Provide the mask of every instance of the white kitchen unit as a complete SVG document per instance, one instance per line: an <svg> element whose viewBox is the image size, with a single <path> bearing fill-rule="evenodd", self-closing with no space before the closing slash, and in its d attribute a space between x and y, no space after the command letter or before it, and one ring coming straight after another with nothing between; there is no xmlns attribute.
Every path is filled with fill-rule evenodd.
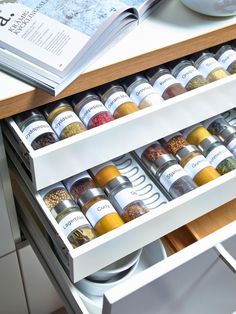
<svg viewBox="0 0 236 314"><path fill-rule="evenodd" d="M164 1L162 6L145 21L95 62L86 72L55 98L5 74L0 72L0 82L4 87L0 92L0 113L1 125L5 138L4 144L8 155L13 190L16 200L21 229L31 245L54 287L55 287L68 313L96 313L111 314L126 313L171 314L193 314L197 313L218 314L233 314L236 310L236 275L232 270L236 270L236 223L235 218L236 170L229 173L170 202L165 202L145 215L87 243L79 248L73 249L70 243L62 232L39 196L38 190L101 163L120 156L146 144L215 115L236 107L236 74L165 101L162 108L151 107L43 148L35 152L24 138L12 118L13 115L97 86L204 49L236 39L236 17L222 18L209 17L192 12L176 0ZM154 243L161 237L205 214L212 213L215 208L221 206L231 206L226 211L232 213L228 221L221 210L223 226L193 244L161 261L146 266L123 283L107 291L104 296L103 304L87 299L79 292L74 283L132 252L145 246L146 257L151 259ZM32 279L27 271L28 248L19 252L19 256L26 296L30 298ZM12 225L18 228L16 216L3 201L0 206L7 207ZM31 311L37 313L37 301L33 292L33 297L28 303ZM12 192L9 184L1 189L6 201ZM6 167L1 167L1 171L8 175ZM4 152L3 142L0 137L1 148ZM1 280L0 289L5 289ZM19 243L20 237L13 237ZM47 279L42 285L48 286ZM57 297L55 303L59 305ZM48 311L52 309L49 304Z"/></svg>

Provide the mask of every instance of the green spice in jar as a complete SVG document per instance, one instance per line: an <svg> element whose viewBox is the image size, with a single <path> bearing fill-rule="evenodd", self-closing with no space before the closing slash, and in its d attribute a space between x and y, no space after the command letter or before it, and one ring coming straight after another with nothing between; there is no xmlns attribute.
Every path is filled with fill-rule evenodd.
<svg viewBox="0 0 236 314"><path fill-rule="evenodd" d="M43 107L43 112L48 122L52 127L55 132L60 139L64 139L80 133L85 131L86 129L79 118L75 113L73 110L72 106L65 100L60 100Z"/></svg>
<svg viewBox="0 0 236 314"><path fill-rule="evenodd" d="M208 82L203 76L194 66L192 62L192 61L186 59L182 59L180 60L176 60L168 63L168 66L172 74L185 88L188 91L208 84Z"/></svg>
<svg viewBox="0 0 236 314"><path fill-rule="evenodd" d="M229 76L229 74L217 60L215 59L213 54L208 51L203 51L194 54L190 57L192 61L193 61L195 66L204 77L207 81L212 82L223 78Z"/></svg>
<svg viewBox="0 0 236 314"><path fill-rule="evenodd" d="M236 169L236 160L229 150L222 144L216 136L211 135L203 140L198 146L198 147L203 153L203 154L212 166L222 175L223 175L235 169Z"/></svg>
<svg viewBox="0 0 236 314"><path fill-rule="evenodd" d="M66 200L61 202L52 209L51 212L53 216L56 220L61 230L66 236L72 245L74 249L88 242L96 237L96 235L92 227L78 206L74 201L70 200Z"/></svg>

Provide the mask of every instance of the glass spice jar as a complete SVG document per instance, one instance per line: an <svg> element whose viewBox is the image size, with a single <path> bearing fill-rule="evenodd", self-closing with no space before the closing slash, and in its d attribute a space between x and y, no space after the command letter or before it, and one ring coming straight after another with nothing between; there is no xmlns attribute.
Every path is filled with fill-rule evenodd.
<svg viewBox="0 0 236 314"><path fill-rule="evenodd" d="M116 177L121 175L120 171L117 168L112 161L109 161L94 167L90 169L90 172L93 178L98 186L103 188L108 182L112 180Z"/></svg>
<svg viewBox="0 0 236 314"><path fill-rule="evenodd" d="M197 146L206 138L212 134L200 123L191 126L181 131L181 132L186 139L188 143L193 145Z"/></svg>
<svg viewBox="0 0 236 314"><path fill-rule="evenodd" d="M199 186L200 186L209 182L219 177L220 177L220 175L217 171L207 160L199 151L196 146L192 145L188 145L177 151L176 157L179 161L180 164L184 169L191 177L195 183Z"/></svg>
<svg viewBox="0 0 236 314"><path fill-rule="evenodd" d="M110 202L107 198L104 192L99 188L94 188L87 191L78 199L78 203L81 208L83 213L84 213L91 224L94 228L96 234L101 235L106 233L124 224L124 223Z"/></svg>
<svg viewBox="0 0 236 314"><path fill-rule="evenodd" d="M205 85L209 83L203 76L193 65L192 61L186 59L182 59L180 60L176 60L168 63L168 66L170 70L172 75L185 87L185 89L189 91L194 89Z"/></svg>
<svg viewBox="0 0 236 314"><path fill-rule="evenodd" d="M39 193L43 199L47 207L51 210L57 205L61 202L65 200L72 200L72 198L71 196L66 189L62 182L59 182L54 184L39 191Z"/></svg>
<svg viewBox="0 0 236 314"><path fill-rule="evenodd" d="M92 227L84 215L74 201L70 200L63 200L54 207L51 211L52 215L56 220L61 230L65 235L74 248L76 248L90 241L96 237L96 235Z"/></svg>
<svg viewBox="0 0 236 314"><path fill-rule="evenodd" d="M190 191L194 190L197 186L192 179L186 172L178 163L176 159L172 154L168 154L166 150L157 141L147 145L138 149L135 152L147 167L154 175L171 196L172 198L176 198Z"/></svg>
<svg viewBox="0 0 236 314"><path fill-rule="evenodd" d="M115 119L113 117L112 115L103 104L95 93L91 91L86 91L73 96L71 99L71 102L76 113L79 117L86 127L88 129L90 129L101 125L111 121Z"/></svg>
<svg viewBox="0 0 236 314"><path fill-rule="evenodd" d="M203 140L198 146L199 148L203 153L203 154L212 166L222 175L227 173L235 169L236 169L236 160L230 152L219 140L216 136L211 135Z"/></svg>
<svg viewBox="0 0 236 314"><path fill-rule="evenodd" d="M125 88L127 93L133 102L138 105L139 109L142 109L151 106L157 106L162 107L163 103L163 99L157 92L144 76L141 74L136 74L126 78L122 83L123 87Z"/></svg>
<svg viewBox="0 0 236 314"><path fill-rule="evenodd" d="M77 175L75 175L63 181L67 189L72 196L75 201L77 201L79 197L80 197L88 190L96 187L95 183L87 171L85 171Z"/></svg>
<svg viewBox="0 0 236 314"><path fill-rule="evenodd" d="M236 73L236 51L231 45L227 44L225 45L220 45L213 47L209 49L211 52L215 54L215 57L218 62L222 65L225 70L232 74Z"/></svg>
<svg viewBox="0 0 236 314"><path fill-rule="evenodd" d="M14 117L14 120L23 134L26 139L32 147L32 148L36 150L38 149L54 143L58 141L56 134L54 132L48 123L43 115L39 110L35 109L33 110L27 111L19 114Z"/></svg>
<svg viewBox="0 0 236 314"><path fill-rule="evenodd" d="M176 79L165 66L158 66L150 69L145 72L145 75L148 79L151 84L157 91L162 97L165 100L187 92L187 90L182 86L180 82L176 80Z"/></svg>
<svg viewBox="0 0 236 314"><path fill-rule="evenodd" d="M213 54L208 51L201 51L203 52L198 52L190 56L190 58L194 63L195 66L209 83L223 78L228 76L229 74L217 60L215 59Z"/></svg>
<svg viewBox="0 0 236 314"><path fill-rule="evenodd" d="M126 115L133 113L139 110L137 106L130 98L124 90L124 88L120 85L116 83L110 83L112 84L107 84L99 87L99 88L97 92L101 98L101 99L105 106L111 113L115 119L119 118Z"/></svg>
<svg viewBox="0 0 236 314"><path fill-rule="evenodd" d="M161 143L167 151L174 155L182 148L188 145L190 145L189 144L180 132L177 132L167 136L160 140Z"/></svg>
<svg viewBox="0 0 236 314"><path fill-rule="evenodd" d="M42 109L45 116L47 120L60 139L64 139L80 133L85 131L86 129L79 118L75 113L73 110L72 106L65 100L60 100L47 105Z"/></svg>
<svg viewBox="0 0 236 314"><path fill-rule="evenodd" d="M211 118L204 121L203 120L203 125L208 129L210 133L217 136L235 157L236 157L236 127L232 125L232 126L226 121L222 115L218 115Z"/></svg>
<svg viewBox="0 0 236 314"><path fill-rule="evenodd" d="M120 176L115 178L111 181L105 186L105 191L107 194L110 201L116 209L119 214L124 221L127 222L132 220L148 212L148 211L140 197L134 189L131 182L126 176Z"/></svg>

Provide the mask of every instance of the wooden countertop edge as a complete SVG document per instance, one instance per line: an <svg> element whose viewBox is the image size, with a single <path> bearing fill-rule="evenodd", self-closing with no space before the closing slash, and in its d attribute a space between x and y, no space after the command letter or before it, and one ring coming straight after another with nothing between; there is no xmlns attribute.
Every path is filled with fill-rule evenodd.
<svg viewBox="0 0 236 314"><path fill-rule="evenodd" d="M145 54L94 70L94 71L84 73L71 84L61 93L55 97L50 95L41 89L35 89L29 92L23 93L0 101L0 119L2 119L27 110L46 104L55 100L63 98L81 91L89 89L100 85L126 76L134 73L139 72L154 66L159 65L178 58L210 47L219 44L229 41L236 38L236 25L231 25L190 39L149 52Z"/></svg>

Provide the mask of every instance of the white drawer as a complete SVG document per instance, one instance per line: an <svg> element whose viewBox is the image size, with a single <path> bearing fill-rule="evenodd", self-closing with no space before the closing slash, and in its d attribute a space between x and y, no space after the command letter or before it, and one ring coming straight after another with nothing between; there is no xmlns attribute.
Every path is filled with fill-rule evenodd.
<svg viewBox="0 0 236 314"><path fill-rule="evenodd" d="M24 210L23 217L22 229L30 241L32 246L53 283L59 292L68 313L99 314L111 314L130 313L141 314L145 313L150 314L168 314L172 313L179 314L192 314L205 313L212 314L233 313L236 309L236 301L235 297L236 285L236 279L235 275L236 265L236 260L223 249L219 243L224 241L231 254L235 256L236 252L236 221L229 224L179 252L135 274L130 278L120 284L105 292L103 299L103 305L101 310L98 305L94 306L94 297L93 302L86 301L75 286L69 279L41 231L36 224L34 219L28 210ZM215 246L219 249L230 264L234 272L223 262L218 251L216 251ZM147 249L147 254L151 254L153 248L149 245L144 249ZM107 251L106 250L102 253L105 257Z"/></svg>
<svg viewBox="0 0 236 314"><path fill-rule="evenodd" d="M37 150L33 150L32 148L26 141L15 122L11 118L7 119L8 128L4 124L4 132L9 141L19 155L21 155L23 161L27 163L32 176L32 180L34 187L38 190L59 181L97 165L131 151L146 144L189 126L230 109L236 106L235 95L235 90L236 74L201 87L163 102L163 108L150 107L106 124Z"/></svg>
<svg viewBox="0 0 236 314"><path fill-rule="evenodd" d="M22 212L25 220L27 215L27 207L31 207L34 212L39 218L58 249L62 260L65 266L68 270L68 275L74 283L122 257L140 248L202 215L227 202L235 198L236 170L229 173L172 201L165 203L144 215L118 228L87 243L80 247L73 249L70 243L62 232L38 193L34 189L28 177L16 157L11 151L9 147L6 147L13 163L9 163L12 171L14 193L19 203L24 201L22 197L22 191L26 196L29 205L21 204ZM28 221L27 228L34 230L34 226ZM104 252L109 252L109 254L104 255Z"/></svg>

